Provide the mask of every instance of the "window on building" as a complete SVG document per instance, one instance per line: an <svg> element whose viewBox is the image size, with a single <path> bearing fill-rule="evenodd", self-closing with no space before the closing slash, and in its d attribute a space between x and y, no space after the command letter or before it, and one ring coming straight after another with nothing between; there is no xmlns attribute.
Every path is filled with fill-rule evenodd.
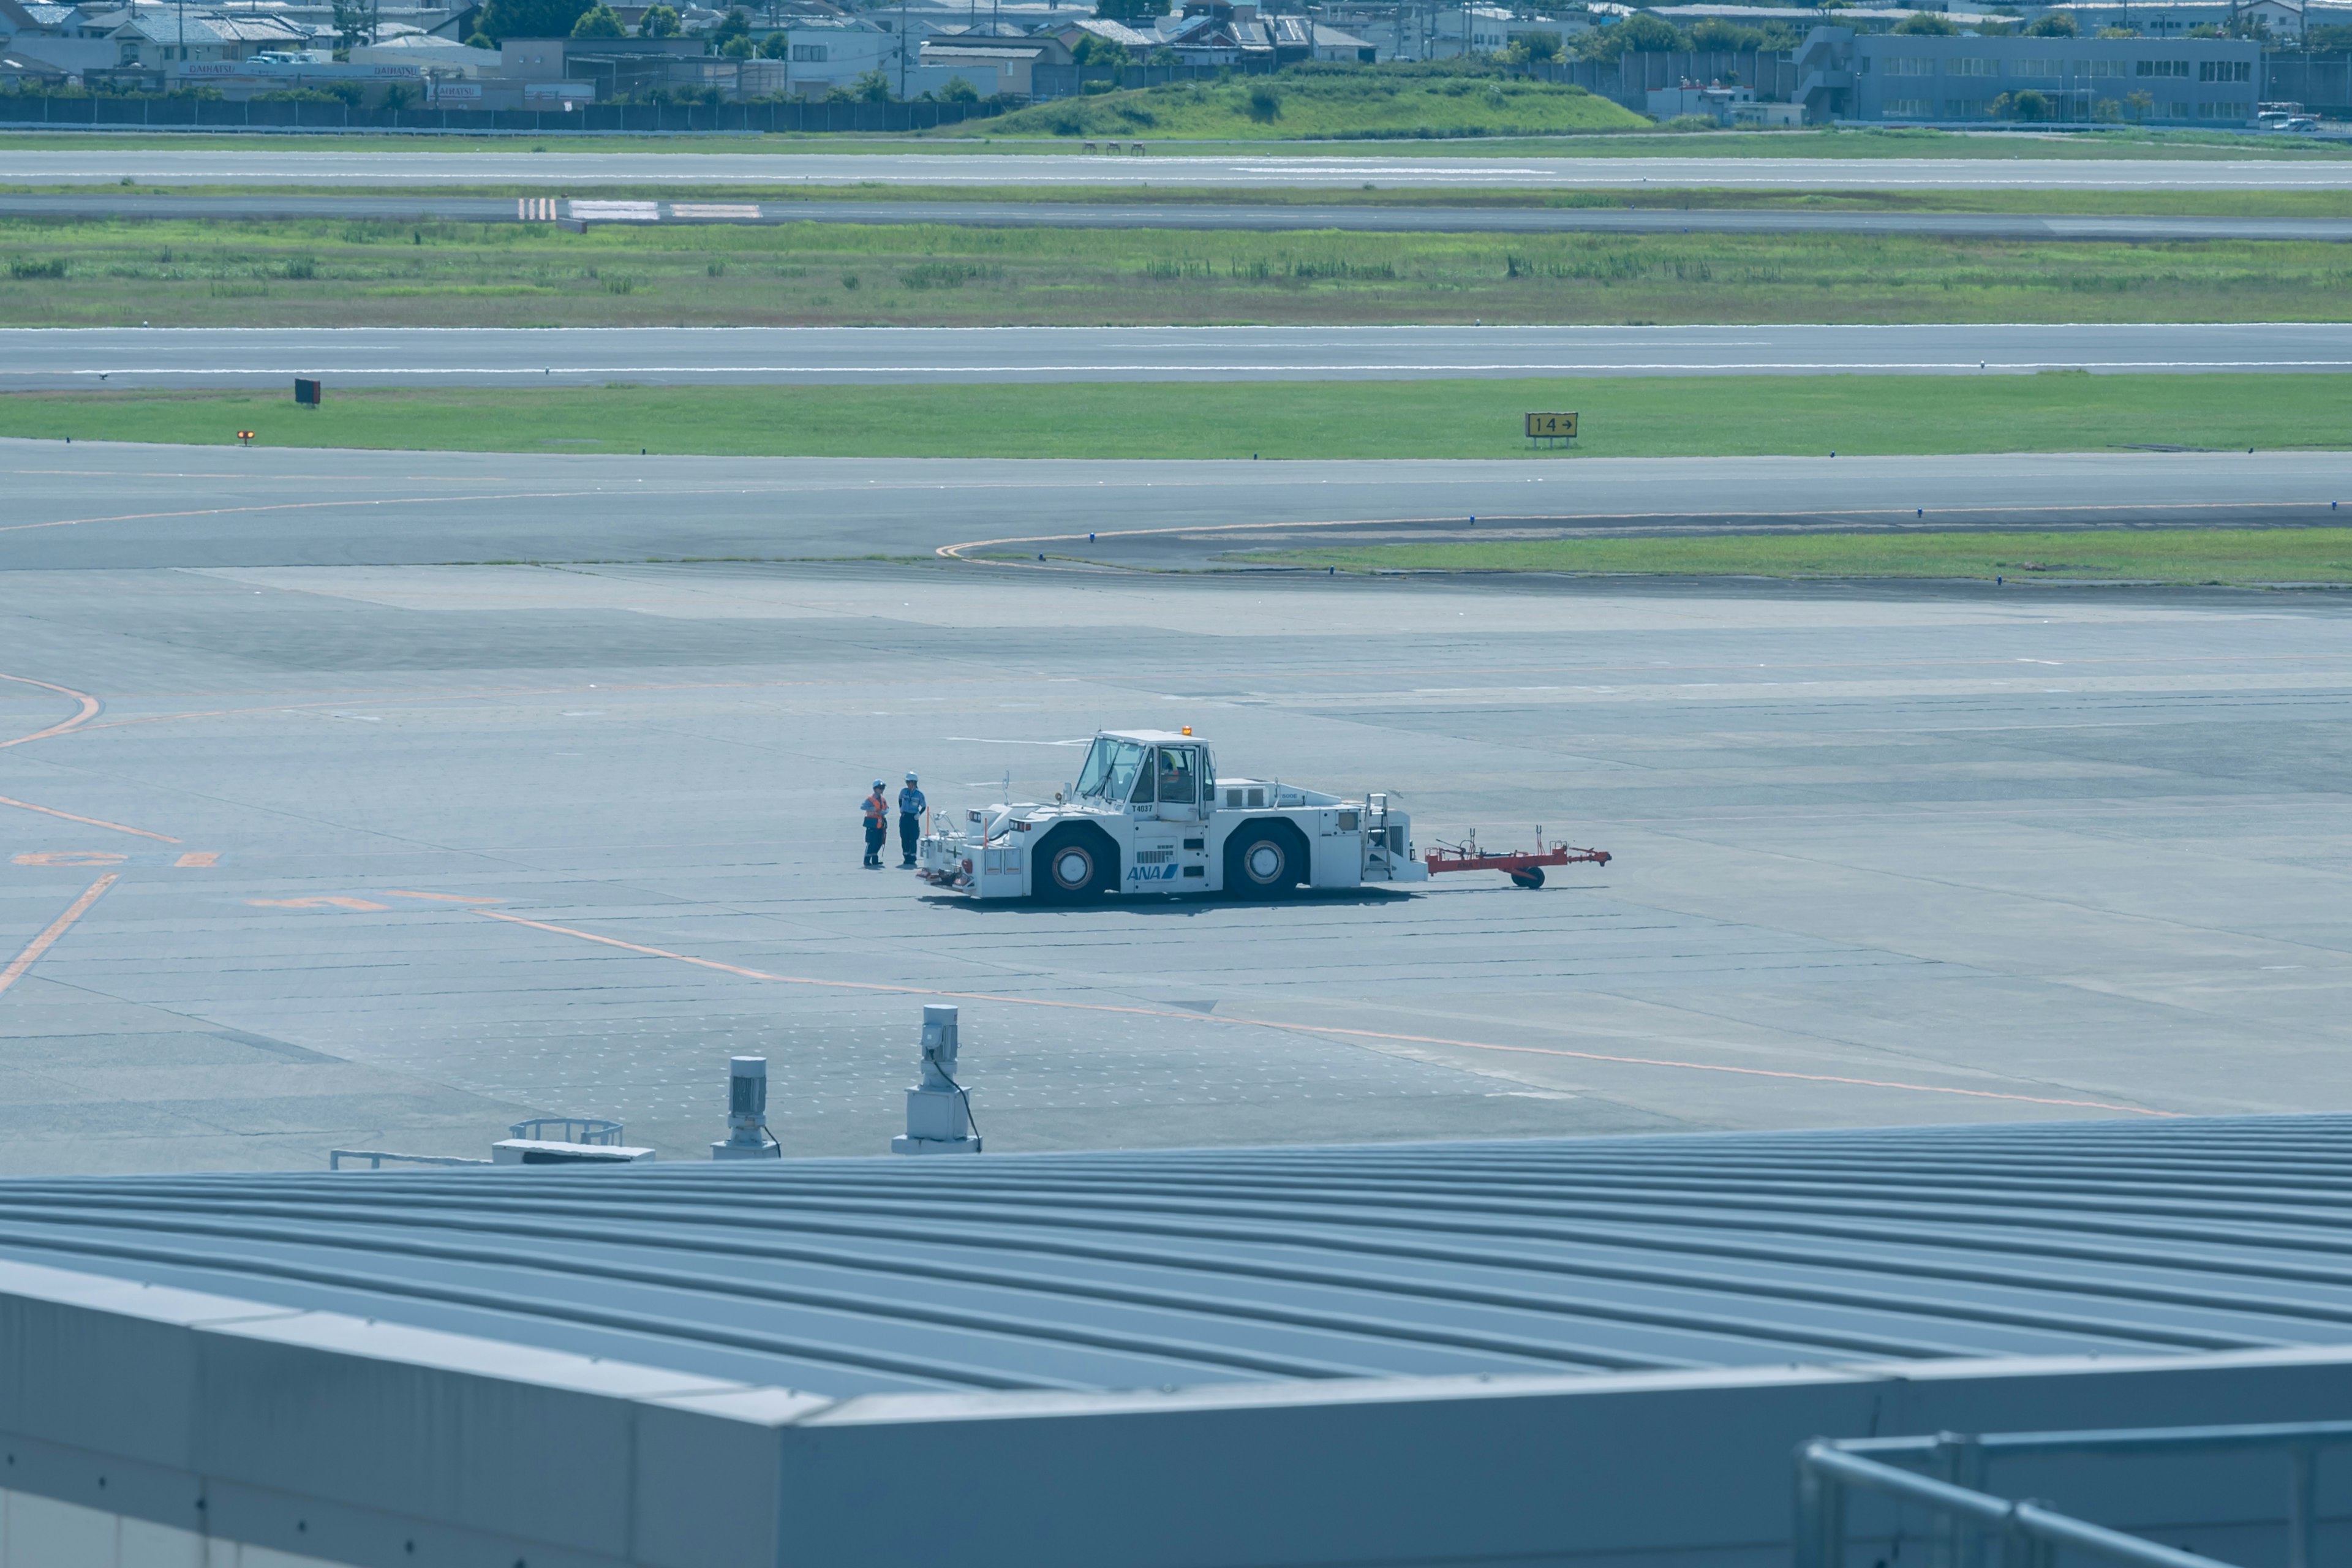
<svg viewBox="0 0 2352 1568"><path fill-rule="evenodd" d="M1931 100L1915 99L1892 99L1884 101L1883 111L1885 118L1927 120L1934 118Z"/></svg>
<svg viewBox="0 0 2352 1568"><path fill-rule="evenodd" d="M2016 77L2034 79L2053 79L2062 77L2064 73L2063 61L2053 58L2021 58L2012 63L2011 71Z"/></svg>
<svg viewBox="0 0 2352 1568"><path fill-rule="evenodd" d="M2000 74L2000 63L1994 58L1984 57L1957 57L1945 60L1946 75L1958 77L1992 77Z"/></svg>
<svg viewBox="0 0 2352 1568"><path fill-rule="evenodd" d="M1897 76L1929 76L1935 74L1936 62L1932 58L1894 57L1886 61L1886 74Z"/></svg>
<svg viewBox="0 0 2352 1568"><path fill-rule="evenodd" d="M2188 60L2158 60L2141 59L2136 63L2136 75L2139 77L2175 78L2186 79L2189 75Z"/></svg>
<svg viewBox="0 0 2352 1568"><path fill-rule="evenodd" d="M793 61L811 62L825 62L828 58L828 46L821 44L796 44L792 46L791 58Z"/></svg>
<svg viewBox="0 0 2352 1568"><path fill-rule="evenodd" d="M1944 102L1944 118L1950 120L1965 120L1983 117L1985 113L1985 100L1980 99L1947 99Z"/></svg>
<svg viewBox="0 0 2352 1568"><path fill-rule="evenodd" d="M2187 120L2195 118L2195 108L2191 102L2173 100L2161 102L2158 105L2158 118L2176 120Z"/></svg>
<svg viewBox="0 0 2352 1568"><path fill-rule="evenodd" d="M2251 80L2251 62L2242 60L2203 60L2199 62L2198 80L2208 82L2247 82Z"/></svg>
<svg viewBox="0 0 2352 1568"><path fill-rule="evenodd" d="M2229 121L2241 121L2251 118L2250 106L2242 101L2222 100L2199 104L2198 118Z"/></svg>
<svg viewBox="0 0 2352 1568"><path fill-rule="evenodd" d="M2132 74L2132 61L2119 59L2100 59L2086 63L2089 75L2099 78L2128 76Z"/></svg>

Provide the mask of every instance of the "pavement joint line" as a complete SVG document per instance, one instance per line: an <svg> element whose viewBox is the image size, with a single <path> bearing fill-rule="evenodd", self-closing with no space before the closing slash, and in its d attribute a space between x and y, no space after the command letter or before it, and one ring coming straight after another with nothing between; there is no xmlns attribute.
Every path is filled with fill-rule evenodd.
<svg viewBox="0 0 2352 1568"><path fill-rule="evenodd" d="M1244 1026L1345 1038L1384 1041L1837 1085L2097 1110L2171 1120L2184 1113L2108 1102L1792 1071L1579 1051L1566 1048L1517 1046L1250 1017L1024 997L941 988L792 976L691 955L505 912L477 909L467 911L487 918L751 979L824 988L952 998L1038 1007L1171 1019L1200 1024Z"/></svg>
<svg viewBox="0 0 2352 1568"><path fill-rule="evenodd" d="M5 969L0 969L0 993L5 993L79 921L120 878L121 873L110 872L100 876L61 914L29 943Z"/></svg>

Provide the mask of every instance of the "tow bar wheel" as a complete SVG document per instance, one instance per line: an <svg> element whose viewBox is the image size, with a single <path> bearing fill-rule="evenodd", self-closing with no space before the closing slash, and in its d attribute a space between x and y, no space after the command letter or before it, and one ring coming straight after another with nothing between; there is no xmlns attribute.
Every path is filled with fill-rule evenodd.
<svg viewBox="0 0 2352 1568"><path fill-rule="evenodd" d="M1532 889L1540 889L1545 883L1544 870L1538 866L1529 866L1523 868L1512 870L1509 874L1511 880L1519 888Z"/></svg>

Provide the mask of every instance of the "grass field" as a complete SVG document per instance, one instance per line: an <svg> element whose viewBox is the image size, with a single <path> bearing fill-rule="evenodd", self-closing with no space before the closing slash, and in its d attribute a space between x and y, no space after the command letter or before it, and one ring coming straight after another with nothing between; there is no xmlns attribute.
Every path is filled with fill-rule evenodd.
<svg viewBox="0 0 2352 1568"><path fill-rule="evenodd" d="M2344 145L2206 132L2113 128L2092 132L1948 132L1905 128L1671 133L1621 131L1574 133L1571 137L1475 139L1416 143L1412 155L1477 157L1528 155L1891 158L2260 160L2339 161L2352 154ZM549 135L521 132L495 136L252 132L57 132L0 133L0 150L107 150L150 147L208 150L423 151L545 151L551 158L570 153L772 153L782 159L803 153L974 152L1070 155L1066 137L1003 135L996 122L915 136L829 135ZM1400 152L1393 144L1374 142L1318 143L1317 155L1391 158ZM1158 148L1165 154L1217 153L1228 145L1207 140Z"/></svg>
<svg viewBox="0 0 2352 1568"><path fill-rule="evenodd" d="M318 221L102 221L0 217L0 326L231 325L1078 324L1406 322L1685 323L2343 320L2352 315L2352 249L2325 242L2209 241L2137 245L1850 235L1487 235L1057 229L918 224L663 228L605 226L581 236L545 226Z"/></svg>
<svg viewBox="0 0 2352 1568"><path fill-rule="evenodd" d="M275 394L104 392L0 394L0 437L225 445L247 427L267 446L473 450L844 456L1190 458L1512 458L1559 462L1584 457L1943 453L2079 450L2155 444L2267 448L2352 447L2352 377L2319 375L2059 375L1981 377L1834 377L1008 385L352 390L331 385L323 409L297 410L288 391ZM1520 415L1533 409L1579 410L1584 436L1574 451L1532 452L1521 437Z"/></svg>
<svg viewBox="0 0 2352 1568"><path fill-rule="evenodd" d="M1356 572L1395 571L1550 573L1730 576L2006 579L2016 583L2070 580L2231 584L2352 582L2352 528L2214 530L2110 530L2062 531L1612 538L1243 553L1231 559Z"/></svg>
<svg viewBox="0 0 2352 1568"><path fill-rule="evenodd" d="M1242 141L1265 141L1372 136L1414 140L1438 140L1643 128L1648 119L1579 87L1468 76L1415 76L1349 72L1162 86L1036 104L986 123L988 134ZM967 138L982 132L969 124L952 129Z"/></svg>

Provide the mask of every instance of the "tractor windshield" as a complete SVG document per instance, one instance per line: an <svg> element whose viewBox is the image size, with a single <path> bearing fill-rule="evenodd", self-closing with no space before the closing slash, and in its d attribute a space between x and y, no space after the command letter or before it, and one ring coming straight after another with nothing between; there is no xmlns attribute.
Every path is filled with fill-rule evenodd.
<svg viewBox="0 0 2352 1568"><path fill-rule="evenodd" d="M1094 742L1076 784L1076 794L1078 798L1101 797L1116 803L1125 803L1130 794L1147 750L1139 743L1099 736Z"/></svg>

